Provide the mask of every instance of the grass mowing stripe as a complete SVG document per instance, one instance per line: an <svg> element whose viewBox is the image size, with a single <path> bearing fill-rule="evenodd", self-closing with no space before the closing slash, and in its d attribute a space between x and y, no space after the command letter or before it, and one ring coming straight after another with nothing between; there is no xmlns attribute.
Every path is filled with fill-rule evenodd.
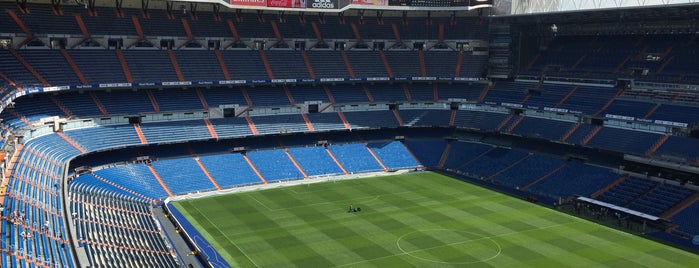
<svg viewBox="0 0 699 268"><path fill-rule="evenodd" d="M199 210L184 215L191 217L208 217L199 220L202 233L212 233L205 237L217 241L211 245L220 246L219 251L230 251L224 257L228 261L242 267L295 266L307 267L422 266L464 265L464 263L485 267L493 266L528 267L651 265L660 266L699 266L698 256L532 204L435 173L422 172L402 175L337 181L278 188L185 201L192 204L182 210ZM349 204L362 207L362 213L346 213ZM658 257L659 254L676 255L676 258ZM496 245L502 250L492 258ZM246 256L255 262L245 261Z"/></svg>

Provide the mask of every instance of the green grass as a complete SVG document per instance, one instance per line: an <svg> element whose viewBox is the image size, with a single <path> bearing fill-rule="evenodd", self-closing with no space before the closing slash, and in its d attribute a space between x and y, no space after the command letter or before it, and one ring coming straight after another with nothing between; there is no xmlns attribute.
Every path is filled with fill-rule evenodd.
<svg viewBox="0 0 699 268"><path fill-rule="evenodd" d="M491 267L699 267L699 255L684 251L574 217L435 173L424 172L400 175L348 180L278 188L176 202L175 206L189 219L233 267L448 267L452 266ZM349 204L362 209L360 213L346 213Z"/></svg>

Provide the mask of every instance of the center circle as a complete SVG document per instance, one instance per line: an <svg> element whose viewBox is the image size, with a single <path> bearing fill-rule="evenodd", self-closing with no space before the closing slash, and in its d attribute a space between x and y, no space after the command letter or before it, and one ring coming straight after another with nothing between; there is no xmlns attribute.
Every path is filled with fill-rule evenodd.
<svg viewBox="0 0 699 268"><path fill-rule="evenodd" d="M408 233L398 238L396 242L398 248L404 254L423 261L445 264L470 264L489 261L499 256L502 250L501 246L492 238L468 231L444 229L426 229Z"/></svg>

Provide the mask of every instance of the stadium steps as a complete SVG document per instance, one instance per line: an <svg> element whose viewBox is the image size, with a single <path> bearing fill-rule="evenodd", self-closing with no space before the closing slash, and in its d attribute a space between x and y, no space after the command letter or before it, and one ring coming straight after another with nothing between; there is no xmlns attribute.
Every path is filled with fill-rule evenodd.
<svg viewBox="0 0 699 268"><path fill-rule="evenodd" d="M450 127L453 127L454 125L457 113L458 110L454 109L452 109L451 112L449 124Z"/></svg>
<svg viewBox="0 0 699 268"><path fill-rule="evenodd" d="M512 114L511 112L499 125L496 129L498 132L506 126L511 120L514 116L513 112Z"/></svg>
<svg viewBox="0 0 699 268"><path fill-rule="evenodd" d="M345 128L346 129L351 129L351 126L344 115L343 112L339 111L337 113L340 118L342 121Z"/></svg>
<svg viewBox="0 0 699 268"><path fill-rule="evenodd" d="M7 187L9 183L9 179L11 175L14 171L17 163L18 158L24 147L23 143L16 143L14 152L6 166L5 172L2 181L0 191L0 204L5 204L5 197L9 188Z"/></svg>
<svg viewBox="0 0 699 268"><path fill-rule="evenodd" d="M457 62L456 64L454 77L460 77L461 68L463 61L464 54L463 51L460 51L457 58Z"/></svg>
<svg viewBox="0 0 699 268"><path fill-rule="evenodd" d="M146 92L147 96L150 101L153 108L155 112L160 112L159 106L155 97L150 89L146 89Z"/></svg>
<svg viewBox="0 0 699 268"><path fill-rule="evenodd" d="M343 61L348 72L350 77L353 78L355 78L355 74L353 70L349 59L347 55L344 50L341 50L341 55L343 59Z"/></svg>
<svg viewBox="0 0 699 268"><path fill-rule="evenodd" d="M374 99L366 84L363 84L363 90L369 101L372 105L374 103Z"/></svg>
<svg viewBox="0 0 699 268"><path fill-rule="evenodd" d="M511 164L504 168L498 171L493 174L489 175L486 180L489 181L504 172L511 169L520 163L524 161L532 155L531 153L529 154L527 154L523 157L515 161Z"/></svg>
<svg viewBox="0 0 699 268"><path fill-rule="evenodd" d="M50 83L49 83L29 64L16 50L12 49L9 49L10 53L38 80L45 86L50 86Z"/></svg>
<svg viewBox="0 0 699 268"><path fill-rule="evenodd" d="M622 88L618 90L617 93L610 98L609 99L593 116L597 116L600 114L610 106L614 101L618 97L622 95L623 95L626 90L627 89Z"/></svg>
<svg viewBox="0 0 699 268"><path fill-rule="evenodd" d="M653 144L651 148L649 148L647 152L644 154L648 157L651 157L657 150L659 148L668 140L671 135L670 134L666 134L661 137Z"/></svg>
<svg viewBox="0 0 699 268"><path fill-rule="evenodd" d="M137 134L141 143L141 144L145 145L148 144L147 140L144 135L141 129L139 124L133 124L135 131Z"/></svg>
<svg viewBox="0 0 699 268"><path fill-rule="evenodd" d="M587 56L588 55L583 55L571 66L570 71L571 71L575 70L585 59Z"/></svg>
<svg viewBox="0 0 699 268"><path fill-rule="evenodd" d="M2 73L0 71L0 78L6 81L8 84L21 90L21 87L17 87L19 86L11 79Z"/></svg>
<svg viewBox="0 0 699 268"><path fill-rule="evenodd" d="M412 101L412 97L406 83L403 83L402 86L402 88L406 97L406 99L409 103L410 102Z"/></svg>
<svg viewBox="0 0 699 268"><path fill-rule="evenodd" d="M253 104L251 98L250 98L246 88L242 87L240 90L248 106L249 107L253 107Z"/></svg>
<svg viewBox="0 0 699 268"><path fill-rule="evenodd" d="M212 124L208 118L205 118L204 121L206 125L208 131L210 135L213 139L217 139L218 137L216 132Z"/></svg>
<svg viewBox="0 0 699 268"><path fill-rule="evenodd" d="M399 125L400 126L404 126L404 124L397 110L392 110L393 113Z"/></svg>
<svg viewBox="0 0 699 268"><path fill-rule="evenodd" d="M187 40L178 47L178 49L183 48L194 40L194 36L192 32L189 24L186 18L182 17L181 20L182 25L184 30L187 37Z"/></svg>
<svg viewBox="0 0 699 268"><path fill-rule="evenodd" d="M335 104L335 101L330 89L329 88L326 84L322 84L324 85L322 86L330 102L330 103Z"/></svg>
<svg viewBox="0 0 699 268"><path fill-rule="evenodd" d="M209 180L214 186L217 190L221 190L222 188L214 178L205 166L201 161L198 156L189 145L188 147L189 152L193 157L193 158L202 171Z"/></svg>
<svg viewBox="0 0 699 268"><path fill-rule="evenodd" d="M576 130L580 127L581 123L577 123L573 125L560 139L561 142L565 142Z"/></svg>
<svg viewBox="0 0 699 268"><path fill-rule="evenodd" d="M233 23L232 19L227 19L227 24L228 28L232 35L234 40L235 41L231 43L231 45L235 43L240 41L240 37L234 23Z"/></svg>
<svg viewBox="0 0 699 268"><path fill-rule="evenodd" d="M204 110L209 110L209 107L207 101L202 92L200 88L196 88L195 91L201 103Z"/></svg>
<svg viewBox="0 0 699 268"><path fill-rule="evenodd" d="M318 27L316 22L314 20L311 24L312 27L318 43L323 42L323 38L320 29Z"/></svg>
<svg viewBox="0 0 699 268"><path fill-rule="evenodd" d="M438 85L437 83L433 83L433 101L438 102L439 100L439 96Z"/></svg>
<svg viewBox="0 0 699 268"><path fill-rule="evenodd" d="M365 147L367 150L375 160L381 167L385 172L388 172L389 170L385 165L379 158L373 150L365 143Z"/></svg>
<svg viewBox="0 0 699 268"><path fill-rule="evenodd" d="M17 118L25 124L29 126L33 125L32 124L25 116L21 115L14 110L15 109L10 108L8 109L3 110L6 111L13 115L13 116Z"/></svg>
<svg viewBox="0 0 699 268"><path fill-rule="evenodd" d="M578 86L574 86L561 100L554 105L555 108L557 108L564 104L578 89L579 88Z"/></svg>
<svg viewBox="0 0 699 268"><path fill-rule="evenodd" d="M66 116L71 117L72 115L71 111L57 99L56 99L54 95L48 95L49 99L63 112Z"/></svg>
<svg viewBox="0 0 699 268"><path fill-rule="evenodd" d="M523 104L522 105L526 103L531 97L532 96L531 94L527 94L526 96L519 101L519 104Z"/></svg>
<svg viewBox="0 0 699 268"><path fill-rule="evenodd" d="M308 179L308 175L307 174L299 164L296 160L290 153L286 147L280 142L278 143L280 143L282 147L284 152L289 159L296 168L302 175L304 179Z"/></svg>
<svg viewBox="0 0 699 268"><path fill-rule="evenodd" d="M628 207L640 200L643 199L662 185L661 183L657 183L656 181L655 185L654 185L642 193L638 195L630 200L625 204L622 204L623 207Z"/></svg>
<svg viewBox="0 0 699 268"><path fill-rule="evenodd" d="M312 65L304 48L301 51L302 58L309 74L310 78L316 79L315 73L313 69ZM315 25L315 22L313 22L313 25Z"/></svg>
<svg viewBox="0 0 699 268"><path fill-rule="evenodd" d="M283 38L279 30L279 28L276 21L273 20L269 22L271 26L276 39L276 43L271 46L274 47L278 44L282 42L283 42Z"/></svg>
<svg viewBox="0 0 699 268"><path fill-rule="evenodd" d="M593 139L596 134L604 127L602 126L598 126L594 129L582 140L581 145L586 145L589 141Z"/></svg>
<svg viewBox="0 0 699 268"><path fill-rule="evenodd" d="M596 199L603 194L609 190L613 188L617 185L621 183L625 180L629 178L629 174L625 174L621 176L618 179L599 190L591 195L590 198L595 199Z"/></svg>
<svg viewBox="0 0 699 268"><path fill-rule="evenodd" d="M132 83L133 83L133 80L132 75L129 69L128 65L121 49L116 49L116 54L121 66L127 82Z"/></svg>
<svg viewBox="0 0 699 268"><path fill-rule="evenodd" d="M244 159L254 172L262 182L262 183L267 184L269 183L267 181L259 171L256 166L255 166L247 155L248 154L243 153L242 155Z"/></svg>
<svg viewBox="0 0 699 268"><path fill-rule="evenodd" d="M643 119L647 119L662 105L659 103L655 104L643 117Z"/></svg>
<svg viewBox="0 0 699 268"><path fill-rule="evenodd" d="M87 40L91 38L91 36L80 14L75 14L74 17L79 27L81 32L83 35L83 39L80 41L76 43L71 46L71 50L77 47Z"/></svg>
<svg viewBox="0 0 699 268"><path fill-rule="evenodd" d="M254 123L250 117L246 115L245 118L251 131L253 135L258 135L258 131Z"/></svg>
<svg viewBox="0 0 699 268"><path fill-rule="evenodd" d="M349 173L344 167L338 160L329 148L326 145L325 150L330 157L341 170L342 170L343 174L349 174Z"/></svg>
<svg viewBox="0 0 699 268"><path fill-rule="evenodd" d="M139 38L139 40L133 43L131 46L135 45L138 41L145 40L145 35L141 26L140 21L136 15L133 15L132 18L132 22L136 31L137 35Z"/></svg>
<svg viewBox="0 0 699 268"><path fill-rule="evenodd" d="M424 53L422 49L421 48L418 52L419 62L421 74L422 77L426 77L427 75L427 71L425 62Z"/></svg>
<svg viewBox="0 0 699 268"><path fill-rule="evenodd" d="M385 69L389 77L392 78L394 77L392 70L383 50L379 50L379 55L381 59ZM395 27L395 24L394 25Z"/></svg>
<svg viewBox="0 0 699 268"><path fill-rule="evenodd" d="M508 127L506 131L507 133L511 133L517 126L517 125L525 119L525 116L522 115L517 119Z"/></svg>
<svg viewBox="0 0 699 268"><path fill-rule="evenodd" d="M291 93L289 89L285 84L283 87L283 90L285 94L289 101L289 102L292 106L296 106L296 104L292 94Z"/></svg>
<svg viewBox="0 0 699 268"><path fill-rule="evenodd" d="M613 69L612 73L616 74L617 73L619 72L628 61L632 59L632 56L628 56L623 60Z"/></svg>
<svg viewBox="0 0 699 268"><path fill-rule="evenodd" d="M307 114L304 113L300 115L303 119L309 131L314 131L314 129L313 125L310 121L307 115Z"/></svg>
<svg viewBox="0 0 699 268"><path fill-rule="evenodd" d="M146 165L149 170L153 175L157 181L170 197L174 196L174 195L169 188L162 179L158 173L151 164L146 164Z"/></svg>
<svg viewBox="0 0 699 268"><path fill-rule="evenodd" d="M694 194L667 211L661 215L661 218L669 219L673 217L679 213L683 210L693 205L697 202L699 202L699 191L698 191L694 193Z"/></svg>
<svg viewBox="0 0 699 268"><path fill-rule="evenodd" d="M9 9L5 10L8 14L26 36L26 38L16 46L16 47L20 48L25 46L28 43L34 39L34 35L33 34L26 26L21 19L13 10Z"/></svg>
<svg viewBox="0 0 699 268"><path fill-rule="evenodd" d="M438 26L438 41L439 43L443 43L444 42L444 38L445 30L443 22L442 24L441 22Z"/></svg>
<svg viewBox="0 0 699 268"><path fill-rule="evenodd" d="M451 149L452 142L450 140L446 145L446 146L443 152L438 165L438 169L443 169L445 163L448 157L450 149Z"/></svg>
<svg viewBox="0 0 699 268"><path fill-rule="evenodd" d="M548 173L526 185L525 186L520 188L520 191L525 191L529 188L544 180L553 175L560 170L567 166L567 164L568 163L564 162L554 169Z"/></svg>
<svg viewBox="0 0 699 268"><path fill-rule="evenodd" d="M177 76L179 82L180 81L185 81L185 79L183 74L181 70L176 57L173 50L172 49L168 49L167 52L171 62L173 68Z"/></svg>
<svg viewBox="0 0 699 268"><path fill-rule="evenodd" d="M69 53L66 51L67 50L63 48L59 50L63 56L68 63L71 67L71 68L76 75L78 77L82 84L86 85L88 82L79 68L73 60Z"/></svg>
<svg viewBox="0 0 699 268"><path fill-rule="evenodd" d="M56 134L67 142L77 150L81 152L83 154L87 153L87 152L84 148L74 141L61 132L55 132Z"/></svg>
<svg viewBox="0 0 699 268"><path fill-rule="evenodd" d="M362 38L357 26L355 22L351 22L350 26L351 26L352 31L356 41L355 44L361 44L362 42Z"/></svg>
<svg viewBox="0 0 699 268"><path fill-rule="evenodd" d="M424 166L421 161L417 156L405 143L405 141L401 141L401 143L405 148L415 160L421 167L425 167Z"/></svg>
<svg viewBox="0 0 699 268"><path fill-rule="evenodd" d="M225 61L220 51L221 50L215 49L214 52L216 56L223 74L225 79L227 80L231 80L231 77L228 69L225 63Z"/></svg>
<svg viewBox="0 0 699 268"><path fill-rule="evenodd" d="M674 58L674 56L671 56L671 57L664 61L660 67L656 70L656 74L660 74L669 64Z"/></svg>
<svg viewBox="0 0 699 268"><path fill-rule="evenodd" d="M488 92L491 87L494 88L496 84L494 81L492 85L488 85L486 84L483 89L478 99L478 103L482 103L485 98L486 97Z"/></svg>
<svg viewBox="0 0 699 268"><path fill-rule="evenodd" d="M275 77L272 69L269 63L265 52L263 51L265 50L259 50L259 55L264 66L267 74L270 80L276 79L275 78Z"/></svg>

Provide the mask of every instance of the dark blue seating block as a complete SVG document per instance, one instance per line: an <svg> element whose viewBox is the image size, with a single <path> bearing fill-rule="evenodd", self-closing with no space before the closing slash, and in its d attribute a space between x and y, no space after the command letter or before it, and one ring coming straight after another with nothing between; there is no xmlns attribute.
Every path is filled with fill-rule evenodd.
<svg viewBox="0 0 699 268"><path fill-rule="evenodd" d="M121 65L114 50L92 49L81 49L79 50L67 50L74 62L78 67L85 78L90 83L123 83L127 81Z"/></svg>
<svg viewBox="0 0 699 268"><path fill-rule="evenodd" d="M454 126L464 128L479 129L485 131L495 131L501 123L503 121L508 117L508 114L494 113L478 111L459 110L456 116Z"/></svg>
<svg viewBox="0 0 699 268"><path fill-rule="evenodd" d="M357 112L342 112L352 128L383 128L398 127L399 125L392 111L359 111Z"/></svg>
<svg viewBox="0 0 699 268"><path fill-rule="evenodd" d="M653 133L608 127L604 127L589 141L587 145L593 147L604 148L610 150L640 155L644 155L646 152L662 135L655 133Z"/></svg>
<svg viewBox="0 0 699 268"><path fill-rule="evenodd" d="M383 85L376 84L372 85L366 85L375 102L383 102L392 103L403 102L407 101L406 93L402 86L398 84L391 84Z"/></svg>
<svg viewBox="0 0 699 268"><path fill-rule="evenodd" d="M601 113L606 114L610 114L627 116L639 118L643 118L646 113L652 109L655 105L654 103L637 101L623 100L617 99L606 109Z"/></svg>
<svg viewBox="0 0 699 268"><path fill-rule="evenodd" d="M669 156L686 158L691 161L699 159L699 139L697 139L686 137L670 136L666 142L653 154L659 156L665 155Z"/></svg>
<svg viewBox="0 0 699 268"><path fill-rule="evenodd" d="M495 148L482 155L481 156L467 162L461 164L456 168L457 170L478 178L487 178L506 168L527 155L527 153L503 148Z"/></svg>
<svg viewBox="0 0 699 268"><path fill-rule="evenodd" d="M347 69L345 65L342 57L340 51L326 50L321 50L315 49L307 52L308 57L317 78L346 78L350 77L349 71Z"/></svg>
<svg viewBox="0 0 699 268"><path fill-rule="evenodd" d="M385 55L390 65L395 77L409 77L422 76L421 73L418 52L416 51L408 51L390 50L385 52Z"/></svg>
<svg viewBox="0 0 699 268"><path fill-rule="evenodd" d="M516 188L525 186L546 175L555 170L559 166L565 162L564 160L557 158L534 154L526 158L526 159L507 170L494 177L493 180L497 181L503 184Z"/></svg>
<svg viewBox="0 0 699 268"><path fill-rule="evenodd" d="M434 92L434 88L432 84L425 84L422 83L418 84L412 84L404 85L407 87L412 101L436 101Z"/></svg>
<svg viewBox="0 0 699 268"><path fill-rule="evenodd" d="M438 84L438 100L461 99L465 99L469 101L477 101L479 97L485 86L484 84Z"/></svg>
<svg viewBox="0 0 699 268"><path fill-rule="evenodd" d="M166 50L150 49L139 50L135 49L131 49L122 51L133 79L136 82L146 82L179 81L174 68L174 67Z"/></svg>
<svg viewBox="0 0 699 268"><path fill-rule="evenodd" d="M420 162L424 167L431 168L437 167L446 146L447 142L444 140L416 140L410 139L405 141L405 143L410 149L418 158Z"/></svg>
<svg viewBox="0 0 699 268"><path fill-rule="evenodd" d="M240 89L238 88L216 87L201 89L202 93L206 100L209 107L218 107L221 105L233 105L237 104L241 106L248 106L248 105Z"/></svg>
<svg viewBox="0 0 699 268"><path fill-rule="evenodd" d="M694 235L699 235L699 221L697 221L696 215L699 215L699 202L695 202L694 204L683 210L672 218L672 222L680 225L679 229L687 233Z"/></svg>
<svg viewBox="0 0 699 268"><path fill-rule="evenodd" d="M381 59L378 51L350 50L346 52L354 73L356 77L389 77L383 62Z"/></svg>
<svg viewBox="0 0 699 268"><path fill-rule="evenodd" d="M223 59L232 79L237 80L266 80L270 78L262 61L260 52L248 49L235 49L233 50L222 50L221 52Z"/></svg>
<svg viewBox="0 0 699 268"><path fill-rule="evenodd" d="M452 111L450 110L399 110L398 112L403 122L404 126L435 126L448 127L450 118Z"/></svg>
<svg viewBox="0 0 699 268"><path fill-rule="evenodd" d="M320 101L324 103L331 103L327 95L322 86L318 86L306 85L294 85L292 86L288 86L289 91L290 91L295 103L301 104L307 101Z"/></svg>
<svg viewBox="0 0 699 268"><path fill-rule="evenodd" d="M349 84L339 84L337 85L330 85L329 87L332 95L336 103L364 103L369 102L369 96L365 93L363 85L357 84L353 85Z"/></svg>
<svg viewBox="0 0 699 268"><path fill-rule="evenodd" d="M620 176L608 169L584 164L576 162L571 162L560 170L543 180L530 187L528 191L539 195L546 196L556 199L569 197L573 195L589 196L599 190L613 182Z"/></svg>
<svg viewBox="0 0 699 268"><path fill-rule="evenodd" d="M151 90L152 93L159 107L160 111L179 111L196 110L200 110L204 109L202 104L196 93L193 89L183 89L171 88L173 89L157 90Z"/></svg>
<svg viewBox="0 0 699 268"><path fill-rule="evenodd" d="M211 138L207 128L203 120L189 120L187 121L174 121L168 122L146 123L140 125L142 132L149 144L196 140Z"/></svg>
<svg viewBox="0 0 699 268"><path fill-rule="evenodd" d="M588 135L597 127L596 125L586 124L581 124L566 140L565 142L571 144L581 144Z"/></svg>
<svg viewBox="0 0 699 268"><path fill-rule="evenodd" d="M60 50L35 49L29 50L27 49L17 50L17 51L27 63L52 85L58 86L65 85L78 85L82 84L77 75L73 72L71 67L60 52Z"/></svg>
<svg viewBox="0 0 699 268"><path fill-rule="evenodd" d="M64 134L80 145L89 152L126 146L140 145L141 143L134 129L131 125L118 125L114 126L103 126L77 129L65 131Z"/></svg>
<svg viewBox="0 0 699 268"><path fill-rule="evenodd" d="M462 166L467 164L471 161L475 159L486 152L490 151L494 147L487 145L478 143L464 142L454 141L456 142L452 142L448 155L444 164L444 168L451 169L457 169Z"/></svg>
<svg viewBox="0 0 699 268"><path fill-rule="evenodd" d="M694 123L699 122L699 117L697 116L699 113L699 107L693 106L688 106L669 104L662 104L654 113L650 115L649 119L671 121L685 123L690 124Z"/></svg>
<svg viewBox="0 0 699 268"><path fill-rule="evenodd" d="M9 50L0 50L0 61L3 64L0 64L0 72L12 80L16 84L21 87L26 88L34 86L43 86L40 81L36 78L22 65L20 61L15 58L10 52ZM3 78L0 82L4 83L6 82Z"/></svg>
<svg viewBox="0 0 699 268"><path fill-rule="evenodd" d="M521 135L527 137L535 137L550 140L559 140L575 123L570 122L539 118L526 116L512 131L512 133Z"/></svg>
<svg viewBox="0 0 699 268"><path fill-rule="evenodd" d="M302 56L300 52L295 50L269 50L265 52L267 57L268 62L273 72L275 79L298 79L309 78L311 77Z"/></svg>
<svg viewBox="0 0 699 268"><path fill-rule="evenodd" d="M145 112L154 112L153 106L144 90L135 91L125 90L114 90L110 92L102 91L95 91L95 94L98 98L106 110L108 114L112 115L127 114L132 115Z"/></svg>
<svg viewBox="0 0 699 268"><path fill-rule="evenodd" d="M425 52L424 53L424 60L427 73L427 76L432 77L445 77L449 78L455 76L455 71L457 63L458 51L444 50L446 51L434 50L430 50Z"/></svg>
<svg viewBox="0 0 699 268"><path fill-rule="evenodd" d="M261 87L247 88L246 90L251 101L253 105L257 107L274 106L290 106L291 104L289 99L284 91L284 88L278 86L276 87Z"/></svg>
<svg viewBox="0 0 699 268"><path fill-rule="evenodd" d="M173 50L177 60L178 65L183 75L185 81L215 81L224 80L225 76L214 51L210 50Z"/></svg>

